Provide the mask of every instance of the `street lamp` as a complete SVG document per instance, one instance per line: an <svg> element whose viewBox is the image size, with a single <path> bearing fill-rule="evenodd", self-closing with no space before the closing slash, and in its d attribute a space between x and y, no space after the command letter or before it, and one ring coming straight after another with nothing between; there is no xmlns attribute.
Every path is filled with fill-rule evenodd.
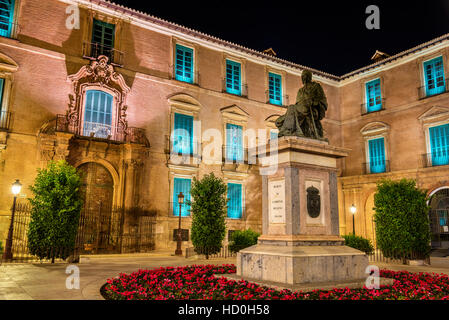
<svg viewBox="0 0 449 320"><path fill-rule="evenodd" d="M353 217L353 235L355 235L355 214L357 213L357 209L355 205L353 204L350 209L350 211Z"/></svg>
<svg viewBox="0 0 449 320"><path fill-rule="evenodd" d="M22 185L19 180L15 180L17 181L12 185L12 192L14 196L11 220L9 229L8 236L5 247L5 251L3 257L4 260L11 260L13 259L12 248L13 241L14 225L14 219L16 207L16 203L17 197L21 191Z"/></svg>
<svg viewBox="0 0 449 320"><path fill-rule="evenodd" d="M179 222L178 231L177 248L175 252L175 255L180 256L182 256L182 251L181 244L182 240L181 233L181 209L182 205L184 202L184 196L182 192L181 191L178 195L179 211Z"/></svg>

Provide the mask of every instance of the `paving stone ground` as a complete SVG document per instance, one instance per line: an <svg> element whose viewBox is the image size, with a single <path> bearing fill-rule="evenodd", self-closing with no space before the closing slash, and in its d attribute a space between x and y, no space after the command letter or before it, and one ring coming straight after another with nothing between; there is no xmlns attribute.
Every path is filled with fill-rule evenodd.
<svg viewBox="0 0 449 320"><path fill-rule="evenodd" d="M228 264L235 264L235 258L223 259L186 259L182 257L176 257L167 252L156 252L150 254L119 256L105 256L92 258L77 265L80 270L80 290L70 290L66 288L66 280L68 276L66 272L67 264L3 264L0 268L0 300L101 300L100 289L107 279L115 277L122 273L128 273L143 269L152 269L160 267L211 264L217 265ZM442 273L449 274L449 258L432 258L432 265L423 267L398 265L376 264L380 267L398 271L405 270L412 272Z"/></svg>

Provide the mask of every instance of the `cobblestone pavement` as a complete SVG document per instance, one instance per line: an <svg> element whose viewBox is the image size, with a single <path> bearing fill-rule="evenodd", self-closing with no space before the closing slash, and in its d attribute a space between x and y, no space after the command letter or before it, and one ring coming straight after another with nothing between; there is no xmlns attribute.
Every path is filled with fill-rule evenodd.
<svg viewBox="0 0 449 320"><path fill-rule="evenodd" d="M68 276L66 272L67 264L7 264L0 266L0 300L101 300L100 289L107 279L117 276L121 273L128 273L143 269L150 269L167 266L176 266L210 264L218 265L227 264L235 264L235 258L223 259L188 259L172 256L168 252L136 255L92 257L87 261L82 261L78 266L80 270L80 290L70 290L66 288L66 281ZM449 274L449 258L432 258L432 265L420 267L412 266L379 264L373 263L381 268L399 271L442 273Z"/></svg>

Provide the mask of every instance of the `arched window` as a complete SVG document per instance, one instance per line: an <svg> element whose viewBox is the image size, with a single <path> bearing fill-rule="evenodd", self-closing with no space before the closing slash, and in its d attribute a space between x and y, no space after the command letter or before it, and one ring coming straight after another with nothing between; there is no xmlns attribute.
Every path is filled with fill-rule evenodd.
<svg viewBox="0 0 449 320"><path fill-rule="evenodd" d="M112 114L113 96L105 92L96 90L91 90L86 92L86 96L84 116L83 127L83 136L93 136L99 138L105 138L112 137L113 133L112 126Z"/></svg>

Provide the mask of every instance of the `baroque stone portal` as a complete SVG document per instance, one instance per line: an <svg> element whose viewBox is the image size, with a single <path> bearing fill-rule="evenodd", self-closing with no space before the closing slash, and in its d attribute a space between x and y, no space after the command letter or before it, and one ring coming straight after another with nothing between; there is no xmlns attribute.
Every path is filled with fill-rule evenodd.
<svg viewBox="0 0 449 320"><path fill-rule="evenodd" d="M290 136L304 137L321 140L325 140L323 129L321 122L325 117L326 112L328 108L328 104L326 96L322 87L319 83L312 81L312 73L306 69L302 74L302 80L304 85L298 92L296 104L289 106L286 114L278 118L276 125L279 130L279 137Z"/></svg>

